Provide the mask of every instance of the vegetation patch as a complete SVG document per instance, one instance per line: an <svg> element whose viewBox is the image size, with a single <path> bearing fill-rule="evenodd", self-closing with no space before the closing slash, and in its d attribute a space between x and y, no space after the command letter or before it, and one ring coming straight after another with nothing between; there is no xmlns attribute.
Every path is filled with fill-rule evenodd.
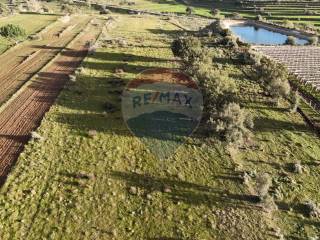
<svg viewBox="0 0 320 240"><path fill-rule="evenodd" d="M0 35L7 38L13 38L22 37L26 35L26 30L21 27L17 25L10 24L0 27Z"/></svg>

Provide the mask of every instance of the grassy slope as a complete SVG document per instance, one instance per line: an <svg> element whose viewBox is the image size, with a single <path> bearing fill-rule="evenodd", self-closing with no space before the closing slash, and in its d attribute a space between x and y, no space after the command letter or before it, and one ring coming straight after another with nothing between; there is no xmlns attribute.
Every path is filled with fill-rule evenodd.
<svg viewBox="0 0 320 240"><path fill-rule="evenodd" d="M0 18L0 26L2 26L10 23L18 25L22 27L26 30L28 36L29 35L38 32L46 26L53 22L57 19L57 16L49 15L24 14L20 14L16 15L2 18ZM0 53L7 49L14 41L6 38L0 37Z"/></svg>
<svg viewBox="0 0 320 240"><path fill-rule="evenodd" d="M83 72L77 83L65 89L42 123L38 132L46 138L45 142L30 142L21 156L14 170L1 190L0 203L0 239L36 239L40 237L47 239L161 239L165 238L188 239L271 239L267 232L267 228L278 224L288 235L303 236L304 232L297 232L295 224L310 226L315 223L305 223L299 214L294 212L288 213L280 211L272 215L264 213L246 197L249 191L241 182L237 170L243 170L272 173L289 203L307 197L320 201L318 194L315 188L320 169L308 167L320 154L319 140L308 129L299 115L287 113L286 108L273 108L266 104L263 98L260 103L255 101L259 96L256 91L257 85L246 80L237 66L224 63L225 68L252 96L246 105L257 119L255 131L257 150L246 150L235 156L230 157L219 142L213 139L203 139L199 133L189 138L176 152L171 158L161 163L150 152L144 145L127 130L122 120L120 111L113 114L105 114L103 107L106 101L119 105L119 96L111 91L119 88L112 85L109 81L120 77L113 73L115 68L123 68L126 73L121 77L125 80L130 79L143 70L149 67L173 67L172 56L168 46L176 31L175 26L156 18L139 18L120 16L115 29L110 32L111 38L124 38L135 47L112 47L99 49L93 56L86 59ZM310 174L295 175L288 173L289 177L295 180L304 180L302 190L280 178L280 170L286 171L285 164L299 160L309 169ZM131 186L138 187L138 195L130 195L127 189ZM92 138L87 135L89 129L97 130L97 135ZM168 186L172 191L167 193L163 193L164 186ZM151 200L147 199L146 194L151 194ZM245 96L250 96L245 92L240 92ZM311 234L316 234L314 228Z"/></svg>

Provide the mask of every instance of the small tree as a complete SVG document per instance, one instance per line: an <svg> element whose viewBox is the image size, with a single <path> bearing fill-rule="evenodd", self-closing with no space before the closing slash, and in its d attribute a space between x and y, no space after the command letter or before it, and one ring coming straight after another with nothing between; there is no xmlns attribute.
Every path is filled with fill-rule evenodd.
<svg viewBox="0 0 320 240"><path fill-rule="evenodd" d="M261 63L262 57L263 57L261 53L258 52L251 49L247 50L249 51L245 51L245 52L240 54L239 59L241 63L250 65L254 65L259 66Z"/></svg>
<svg viewBox="0 0 320 240"><path fill-rule="evenodd" d="M258 74L261 82L266 89L277 103L278 104L281 97L286 97L289 95L290 91L290 86L288 81L289 75L288 71L284 65L280 64L277 63L267 58L263 57L261 60L261 64L260 65L257 69L258 69Z"/></svg>
<svg viewBox="0 0 320 240"><path fill-rule="evenodd" d="M319 38L315 36L316 37L311 37L308 39L309 45L315 45L313 46L318 45L319 41Z"/></svg>
<svg viewBox="0 0 320 240"><path fill-rule="evenodd" d="M193 8L192 8L188 6L186 9L186 14L189 15L193 14Z"/></svg>
<svg viewBox="0 0 320 240"><path fill-rule="evenodd" d="M295 91L295 92L292 97L292 103L291 112L297 112L297 110L300 104L301 98L298 92L299 91Z"/></svg>
<svg viewBox="0 0 320 240"><path fill-rule="evenodd" d="M42 6L39 1L35 0L30 0L26 1L26 4L28 11L33 12L39 12L42 8Z"/></svg>
<svg viewBox="0 0 320 240"><path fill-rule="evenodd" d="M269 190L272 184L272 180L269 174L265 173L264 174L260 174L256 176L256 191L257 195L260 199L261 201L265 199L267 197L268 193Z"/></svg>
<svg viewBox="0 0 320 240"><path fill-rule="evenodd" d="M218 9L212 9L211 12L211 14L215 17L219 16L220 14L220 10Z"/></svg>
<svg viewBox="0 0 320 240"><path fill-rule="evenodd" d="M252 129L254 124L253 125L253 120L250 114L244 110L240 108L240 106L236 103L229 103L224 106L222 111L219 114L219 118L216 122L216 131L221 134L225 138L228 143L234 144L238 146L243 145L246 139L249 139L251 133L250 129Z"/></svg>
<svg viewBox="0 0 320 240"><path fill-rule="evenodd" d="M256 18L257 21L264 21L264 19L261 15L257 15Z"/></svg>
<svg viewBox="0 0 320 240"><path fill-rule="evenodd" d="M225 46L233 48L237 48L238 46L238 38L233 35L228 35L226 36L222 39L221 44L225 45Z"/></svg>
<svg viewBox="0 0 320 240"><path fill-rule="evenodd" d="M174 56L179 57L184 61L184 63L191 66L203 53L202 45L199 39L195 37L188 37L184 38L175 39L171 45L171 48L174 55Z"/></svg>
<svg viewBox="0 0 320 240"><path fill-rule="evenodd" d="M3 4L5 3L0 3L0 15L5 15L9 14L10 10L7 6L8 5Z"/></svg>

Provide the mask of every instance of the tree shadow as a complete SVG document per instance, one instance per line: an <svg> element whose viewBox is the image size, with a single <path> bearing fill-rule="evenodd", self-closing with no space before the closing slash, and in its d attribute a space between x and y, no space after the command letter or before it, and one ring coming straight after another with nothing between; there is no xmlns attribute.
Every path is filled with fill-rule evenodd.
<svg viewBox="0 0 320 240"><path fill-rule="evenodd" d="M113 60L111 61L124 62L164 62L175 61L172 59L168 59L153 57L146 56L142 56L126 53L106 52L97 52L89 58L103 60L108 61Z"/></svg>
<svg viewBox="0 0 320 240"><path fill-rule="evenodd" d="M273 119L264 117L260 117L255 119L255 126L254 131L259 132L271 132L281 130L287 130L301 132L311 132L310 128L306 125L304 124L300 124L289 122L286 121Z"/></svg>
<svg viewBox="0 0 320 240"><path fill-rule="evenodd" d="M69 48L55 46L39 45L32 45L32 48L44 49L57 50L61 50L63 49L68 50L72 50Z"/></svg>
<svg viewBox="0 0 320 240"><path fill-rule="evenodd" d="M167 35L168 38L174 39L181 35L181 34L186 31L176 30L171 30L155 29L147 29L150 33L158 35Z"/></svg>
<svg viewBox="0 0 320 240"><path fill-rule="evenodd" d="M222 190L185 181L167 178L156 177L148 175L115 171L112 171L111 174L112 177L119 180L124 181L130 186L134 186L143 189L148 192L159 191L163 191L164 187L169 187L172 191L165 193L167 197L176 203L181 202L192 205L206 205L210 207L219 203L223 204L225 206L231 206L236 208L255 209L261 210L261 208L255 204L259 203L259 197L252 195L231 193L225 190Z"/></svg>
<svg viewBox="0 0 320 240"><path fill-rule="evenodd" d="M148 62L150 63L154 63L154 66L148 66L136 64L132 64L124 62L118 63L120 62L106 63L95 62L90 63L90 62L86 64L86 68L87 67L91 70L109 70L114 71L117 69L122 69L124 72L125 73L137 74L145 70L154 68L157 66L156 61L152 62Z"/></svg>

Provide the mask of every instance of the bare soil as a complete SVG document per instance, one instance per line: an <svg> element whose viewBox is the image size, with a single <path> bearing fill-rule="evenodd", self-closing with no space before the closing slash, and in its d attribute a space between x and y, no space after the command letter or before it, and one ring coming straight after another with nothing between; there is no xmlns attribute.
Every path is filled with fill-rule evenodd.
<svg viewBox="0 0 320 240"><path fill-rule="evenodd" d="M46 68L42 70L31 80L30 84L23 89L4 109L0 114L0 183L2 184L5 180L7 175L14 164L18 156L23 149L25 143L29 140L31 132L38 127L45 114L54 102L60 91L68 80L70 74L72 74L87 54L88 50L87 42L96 40L100 32L100 27L91 24L84 34L81 34L59 55ZM31 65L34 71L46 62L42 58L46 57L49 58L56 53L56 49L52 48L55 50L49 49L44 49L42 54L37 56L35 61L40 64L24 64L25 68L19 68L19 79L26 79L30 74ZM54 46L59 46L68 41L75 34L71 34L67 39L61 40L55 39ZM4 80L4 77L0 77L0 83L9 86L8 79ZM8 93L2 87L0 92ZM14 85L15 81L11 81L11 84Z"/></svg>

